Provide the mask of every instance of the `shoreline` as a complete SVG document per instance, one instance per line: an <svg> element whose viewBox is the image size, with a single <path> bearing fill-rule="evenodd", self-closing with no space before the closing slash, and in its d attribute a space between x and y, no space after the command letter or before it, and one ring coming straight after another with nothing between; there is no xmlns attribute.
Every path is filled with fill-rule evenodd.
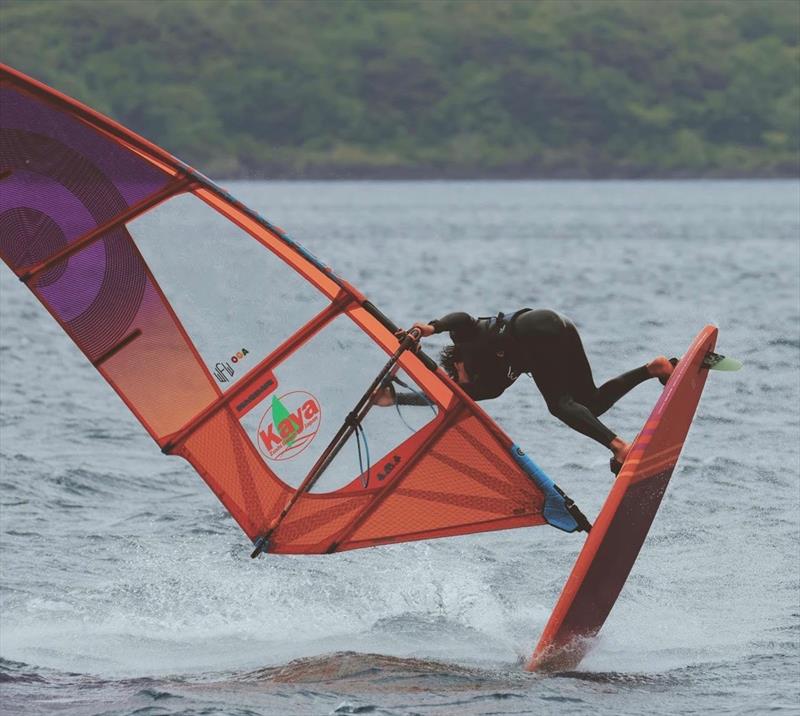
<svg viewBox="0 0 800 716"><path fill-rule="evenodd" d="M573 169L566 169L562 171L517 171L508 169L496 170L434 169L427 167L413 167L379 168L359 166L335 167L318 167L302 170L291 170L284 167L266 167L251 171L224 171L222 162L219 170L215 170L213 161L207 163L207 175L226 181L240 180L255 181L281 180L286 181L523 181L616 181L620 180L669 181L728 180L732 181L753 180L800 180L800 166L792 169L785 167L755 171L710 170L705 172L671 171L585 171Z"/></svg>

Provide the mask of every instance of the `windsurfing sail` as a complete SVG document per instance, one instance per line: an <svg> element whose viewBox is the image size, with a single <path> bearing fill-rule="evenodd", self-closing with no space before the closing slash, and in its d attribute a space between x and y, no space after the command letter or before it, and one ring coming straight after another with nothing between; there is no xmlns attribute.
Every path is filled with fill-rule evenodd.
<svg viewBox="0 0 800 716"><path fill-rule="evenodd" d="M274 553L325 553L389 543L551 523L569 532L580 528L577 509L473 401L420 351L399 349L398 329L367 298L279 229L174 156L92 109L2 64L0 71L0 256L36 296L115 391L165 453L184 457L200 474L255 545ZM356 428L309 485L308 477L389 357L394 356L390 373L425 399L426 407L402 411L376 407L359 411Z"/></svg>

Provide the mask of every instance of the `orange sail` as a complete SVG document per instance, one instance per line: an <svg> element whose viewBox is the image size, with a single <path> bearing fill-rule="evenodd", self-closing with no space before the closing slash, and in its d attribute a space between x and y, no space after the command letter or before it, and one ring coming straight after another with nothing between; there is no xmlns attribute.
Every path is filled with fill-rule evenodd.
<svg viewBox="0 0 800 716"><path fill-rule="evenodd" d="M172 155L97 112L8 67L0 65L0 256L42 303L165 452L188 460L255 543L269 533L269 553L324 553L388 543L550 523L568 532L580 528L570 503L473 401L422 353L404 350L393 365L391 374L424 398L424 405L397 410L375 406L360 415L358 427L308 489L298 490L387 359L398 350L397 328L361 294L283 232Z"/></svg>

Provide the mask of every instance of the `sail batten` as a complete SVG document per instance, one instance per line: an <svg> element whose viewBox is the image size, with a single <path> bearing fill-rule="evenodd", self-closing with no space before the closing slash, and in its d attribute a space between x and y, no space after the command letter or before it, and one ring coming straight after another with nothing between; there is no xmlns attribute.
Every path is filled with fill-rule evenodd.
<svg viewBox="0 0 800 716"><path fill-rule="evenodd" d="M34 279L37 275L74 254L98 240L106 233L120 225L132 220L166 200L176 195L191 186L192 182L188 179L178 179L151 196L146 198L99 226L80 237L53 255L28 268L20 275L20 279L26 283Z"/></svg>
<svg viewBox="0 0 800 716"><path fill-rule="evenodd" d="M261 398L264 391L272 387L271 369L281 361L284 357L297 348L342 312L353 299L343 292L338 298L303 326L272 353L267 356L242 378L238 390L222 395L202 412L194 417L174 435L169 437L162 449L165 453L175 452L186 439L206 421L212 417L219 411L231 405L236 413L240 415L247 411L253 403Z"/></svg>

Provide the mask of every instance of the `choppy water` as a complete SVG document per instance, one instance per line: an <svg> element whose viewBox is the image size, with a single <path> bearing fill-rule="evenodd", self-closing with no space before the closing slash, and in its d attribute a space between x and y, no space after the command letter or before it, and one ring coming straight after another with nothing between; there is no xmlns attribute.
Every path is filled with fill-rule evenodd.
<svg viewBox="0 0 800 716"><path fill-rule="evenodd" d="M593 651L578 672L547 678L522 674L519 661L529 655L583 540L548 528L503 532L317 557L248 559L249 543L193 471L176 458L166 458L23 286L5 268L0 272L1 528L0 709L7 713L114 714L550 714L800 713L800 239L800 185L796 182L242 183L228 187L333 265L401 325L460 309L480 314L524 306L555 307L579 325L598 380L663 353L679 353L706 321L720 325L719 350L746 361L745 371L711 375L684 453L639 561ZM504 397L485 406L592 517L612 484L604 450L551 419L532 383L522 378ZM607 422L623 435L633 436L659 393L656 383L641 386L608 414Z"/></svg>

